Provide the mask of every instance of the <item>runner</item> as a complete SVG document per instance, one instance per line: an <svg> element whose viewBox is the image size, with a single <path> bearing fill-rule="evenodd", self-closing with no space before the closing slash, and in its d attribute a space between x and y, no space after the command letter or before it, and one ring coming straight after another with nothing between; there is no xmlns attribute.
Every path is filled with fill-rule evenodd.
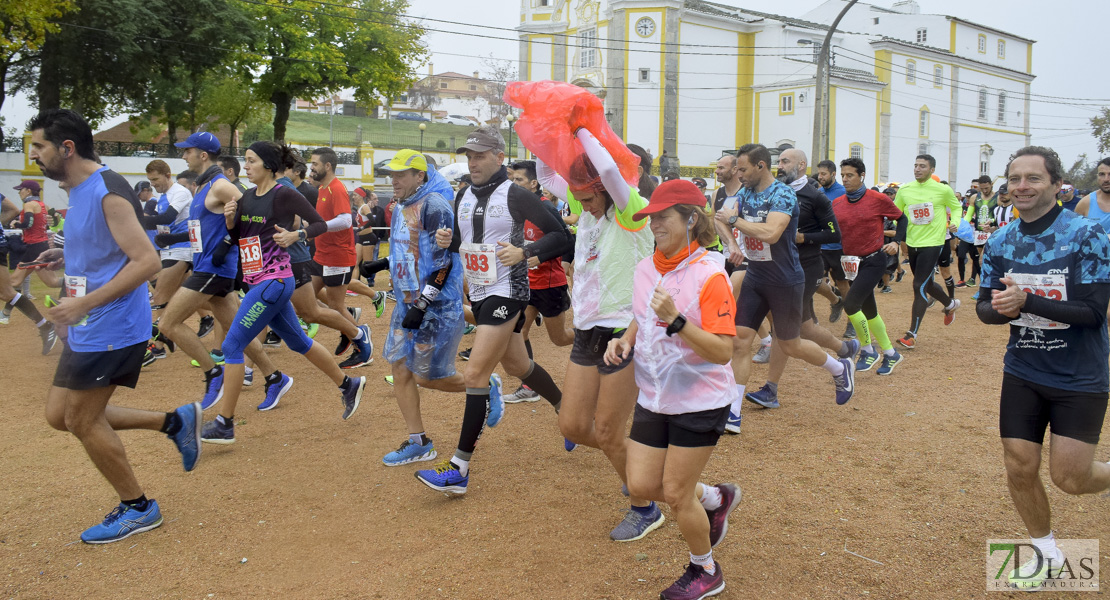
<svg viewBox="0 0 1110 600"><path fill-rule="evenodd" d="M897 255L899 243L904 240L908 220L887 196L866 187L863 183L867 169L861 159L850 158L841 162L841 174L847 194L833 201L833 207L842 230L843 262L852 281L845 299L845 310L857 333L862 347L856 367L857 371L868 371L882 358L876 373L880 375L890 375L903 358L893 347L886 331L885 323L879 314L875 298L876 287L886 271L888 257ZM885 218L897 221L895 233L890 242L884 242Z"/></svg>
<svg viewBox="0 0 1110 600"><path fill-rule="evenodd" d="M143 217L143 228L164 234L188 234L188 224L192 196L185 187L173 180L169 165L161 160L154 160L146 165L145 172L150 184L160 195L153 215ZM159 315L192 269L193 252L187 239L161 250L161 269L151 302L156 321ZM167 354L159 335L155 335L154 345L148 352L150 358L144 358L144 365L156 359L165 358Z"/></svg>
<svg viewBox="0 0 1110 600"><path fill-rule="evenodd" d="M732 363L738 394L733 403L726 430L739 434L740 409L745 397L745 387L750 373L751 343L761 322L770 314L777 343L789 357L802 359L812 365L825 368L834 378L836 404L846 404L854 394L854 362L849 358L837 359L827 354L816 343L800 338L803 307L804 277L795 243L799 212L796 194L790 187L775 179L770 168L770 154L763 145L747 143L738 150L738 173L745 186L741 192L739 211L726 209L718 212L716 218L741 231L742 246L749 261L749 268L739 297L736 320L737 340Z"/></svg>
<svg viewBox="0 0 1110 600"><path fill-rule="evenodd" d="M15 289L11 284L8 267L14 261L19 259L11 256L8 238L3 227L3 222L18 214L19 209L9 200L0 193L0 300L15 308L30 319L38 328L42 342L42 355L48 354L57 342L57 337L54 324L45 319L28 297ZM8 315L0 315L0 324L8 324Z"/></svg>
<svg viewBox="0 0 1110 600"><path fill-rule="evenodd" d="M840 243L821 244L821 256L828 279L820 283L817 291L824 297L829 300L831 308L829 322L834 323L838 321L843 313L843 300L847 293L850 283L843 270L841 260L842 248ZM836 180L837 167L832 160L821 160L817 165L816 178L826 197L831 201L845 194L845 187ZM844 337L850 339L856 338L856 334L851 323L846 326Z"/></svg>
<svg viewBox="0 0 1110 600"><path fill-rule="evenodd" d="M44 175L59 182L69 194L65 249L50 249L34 258L55 270L64 267L67 297L48 311L51 321L68 328L68 335L46 401L46 420L54 429L71 432L81 442L90 459L119 495L120 503L100 523L85 530L80 539L87 543L111 543L160 526L164 522L157 502L146 497L131 468L117 430L144 429L165 432L181 453L184 469L191 472L199 458L199 403L189 403L168 414L108 405L117 386L136 387L150 330L151 316L145 284L159 269L158 257L149 244L139 220L142 211L131 185L121 176L98 163L90 127L75 111L54 109L40 112L28 125L32 133L28 159L36 163Z"/></svg>
<svg viewBox="0 0 1110 600"><path fill-rule="evenodd" d="M416 478L435 490L457 495L466 493L469 477L469 463L485 425L495 427L504 416L500 377L492 372L499 361L508 374L519 378L559 410L562 394L548 373L528 357L521 331L529 295L527 268L562 254L566 240L562 223L544 208L535 195L509 181L504 162L505 143L498 129L483 125L469 134L466 143L456 151L466 156L473 184L455 197L455 222L451 250L460 252L465 276L469 283L469 296L477 325L473 348L465 370L466 402L458 446L452 458L437 465L433 469L417 471ZM542 239L524 248L523 232L526 220L534 223L545 233Z"/></svg>
<svg viewBox="0 0 1110 600"><path fill-rule="evenodd" d="M689 549L690 561L683 576L659 595L663 600L701 598L719 593L725 586L722 569L713 556L713 547L721 543L727 531L729 516L741 499L740 487L730 483L709 486L698 482L727 422L735 380L728 365L732 352L735 304L721 254L704 250L719 239L699 188L684 180L675 180L656 187L648 206L633 216L640 219L651 217L650 227L657 244L655 254L636 265L633 302L634 319L620 338L610 340L605 355L606 364L617 365L632 357L639 394L628 443L628 488L633 495L669 504Z"/></svg>
<svg viewBox="0 0 1110 600"><path fill-rule="evenodd" d="M1098 188L1082 199L1076 204L1075 212L1098 222L1103 226L1104 231L1110 232L1110 156L1100 160L1097 166L1097 178Z"/></svg>
<svg viewBox="0 0 1110 600"><path fill-rule="evenodd" d="M973 198L969 198L963 217L978 232L972 242L961 241L958 247L958 263L960 279L967 286L976 287L978 277L981 271L980 262L980 251L989 235L983 228L989 223L989 205L996 203L996 198L991 177L985 174L976 180L976 186L977 192ZM964 263L965 257L970 257L971 263L971 278L964 279L965 270Z"/></svg>
<svg viewBox="0 0 1110 600"><path fill-rule="evenodd" d="M1051 426L1050 469L1053 482L1067 494L1094 494L1110 489L1110 464L1094 459L1105 416L1110 380L1106 313L1110 296L1110 243L1102 226L1058 207L1055 197L1064 173L1058 155L1050 149L1031 145L1016 152L1007 167L1006 178L1021 220L991 236L985 248L981 294L975 311L986 324L1010 324L1010 335L1004 360L999 421L1009 493L1037 551L1036 556L1009 573L1009 583L1019 589L1036 590L1068 568L1052 533L1048 499L1039 473L1046 426Z"/></svg>
<svg viewBox="0 0 1110 600"><path fill-rule="evenodd" d="M904 337L898 339L898 343L909 350L915 348L919 328L929 303L929 295L944 306L944 323L949 326L954 320L960 301L946 294L946 290L934 281L934 272L945 246L945 234L948 230L944 216L946 208L958 212L961 206L950 187L931 178L936 166L936 160L926 153L916 157L914 165L915 181L900 187L894 200L896 207L904 212L909 220L906 239L910 268L913 278L914 299L910 326Z"/></svg>
<svg viewBox="0 0 1110 600"><path fill-rule="evenodd" d="M297 242L326 233L327 225L300 193L276 182L277 175L284 172L284 162L293 152L287 147L260 141L251 145L245 152L244 172L255 186L238 199L233 198L224 205L226 230L240 251L244 283L251 286L228 329L222 349L225 356L227 377L234 382L243 379L244 348L258 343L256 338L267 325L277 331L290 349L303 355L339 387L343 406L342 419L349 419L358 408L366 381L364 377L348 378L321 345L308 338L302 330L290 301L295 286L289 255L283 248ZM234 414L240 390L239 386L226 386L216 419L204 424L201 436L203 442L222 444L234 443ZM299 231L294 228L294 216L299 216L308 225Z"/></svg>
<svg viewBox="0 0 1110 600"><path fill-rule="evenodd" d="M58 275L48 270L18 268L19 263L31 262L50 247L49 225L45 203L40 199L41 187L36 180L24 180L15 187L23 204L18 218L11 221L7 226L22 231L22 241L25 248L15 262L9 265L9 270L14 270L11 274L11 285L17 289L24 287L24 295L28 292L23 283L32 273L36 274L43 283L52 288L60 288L62 283ZM14 300L3 307L4 312L9 315L14 307Z"/></svg>

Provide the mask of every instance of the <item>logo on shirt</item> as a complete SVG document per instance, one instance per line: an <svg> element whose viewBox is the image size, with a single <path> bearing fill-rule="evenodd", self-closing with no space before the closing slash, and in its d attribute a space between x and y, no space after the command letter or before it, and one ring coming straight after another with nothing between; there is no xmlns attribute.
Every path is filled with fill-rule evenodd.
<svg viewBox="0 0 1110 600"><path fill-rule="evenodd" d="M504 305L501 305L492 312L492 317L499 319L508 319L508 307Z"/></svg>
<svg viewBox="0 0 1110 600"><path fill-rule="evenodd" d="M474 214L475 216L484 214L484 207L479 206L474 210Z"/></svg>
<svg viewBox="0 0 1110 600"><path fill-rule="evenodd" d="M727 301L723 301L717 312L718 317L731 317L732 315L731 310Z"/></svg>
<svg viewBox="0 0 1110 600"><path fill-rule="evenodd" d="M499 205L495 205L490 208L488 213L490 217L497 218L501 217L504 213L504 207Z"/></svg>

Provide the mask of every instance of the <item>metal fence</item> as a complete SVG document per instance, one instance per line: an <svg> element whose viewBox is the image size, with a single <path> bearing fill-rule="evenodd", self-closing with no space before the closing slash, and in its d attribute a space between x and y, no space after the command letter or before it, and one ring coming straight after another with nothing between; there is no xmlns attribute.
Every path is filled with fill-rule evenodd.
<svg viewBox="0 0 1110 600"><path fill-rule="evenodd" d="M23 136L12 136L10 137L5 137L0 143L0 152L22 153L24 149Z"/></svg>
<svg viewBox="0 0 1110 600"><path fill-rule="evenodd" d="M93 146L98 156L123 157L175 158L180 156L184 151L170 144L141 143L135 142L118 142L96 141ZM358 152L347 152L337 152L338 159L340 164L360 164ZM221 155L243 157L248 147L242 146L238 147L226 147L221 149ZM307 163L311 161L311 149L296 149ZM22 140L20 140L19 149L14 151L22 151Z"/></svg>

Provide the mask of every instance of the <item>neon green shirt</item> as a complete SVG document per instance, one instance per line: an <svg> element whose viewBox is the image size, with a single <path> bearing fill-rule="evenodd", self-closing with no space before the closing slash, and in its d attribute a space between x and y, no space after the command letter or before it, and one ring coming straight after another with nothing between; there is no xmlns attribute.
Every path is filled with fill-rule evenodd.
<svg viewBox="0 0 1110 600"><path fill-rule="evenodd" d="M946 208L959 215L963 207L950 187L930 178L923 183L915 181L906 184L899 189L894 202L897 207L905 213L909 220L906 241L907 246L918 248L943 245L947 228Z"/></svg>

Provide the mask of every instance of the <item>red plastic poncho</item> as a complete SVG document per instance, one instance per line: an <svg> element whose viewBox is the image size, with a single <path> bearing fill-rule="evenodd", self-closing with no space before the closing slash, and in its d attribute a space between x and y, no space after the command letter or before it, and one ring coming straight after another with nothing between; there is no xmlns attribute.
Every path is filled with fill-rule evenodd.
<svg viewBox="0 0 1110 600"><path fill-rule="evenodd" d="M512 82L507 85L504 97L506 103L524 111L514 126L522 144L565 179L571 189L591 187L595 182L573 180L572 165L585 151L574 134L580 128L586 129L600 142L617 164L625 181L634 186L638 183L639 157L629 150L622 139L614 133L606 120L602 101L585 89L568 83L547 80L526 82Z"/></svg>

